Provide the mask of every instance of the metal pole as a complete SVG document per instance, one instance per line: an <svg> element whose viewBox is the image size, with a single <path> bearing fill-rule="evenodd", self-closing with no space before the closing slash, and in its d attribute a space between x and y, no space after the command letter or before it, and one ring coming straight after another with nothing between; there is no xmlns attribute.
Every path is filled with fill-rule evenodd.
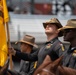
<svg viewBox="0 0 76 75"><path fill-rule="evenodd" d="M20 31L20 25L17 26L18 34L18 42L21 38ZM20 49L20 45L18 43L18 49Z"/></svg>
<svg viewBox="0 0 76 75"><path fill-rule="evenodd" d="M58 7L58 1L56 0L56 5L55 3L56 8L55 15L57 15L59 10Z"/></svg>
<svg viewBox="0 0 76 75"><path fill-rule="evenodd" d="M31 14L34 14L34 0L31 0L30 6Z"/></svg>
<svg viewBox="0 0 76 75"><path fill-rule="evenodd" d="M18 25L18 40L20 40L20 25Z"/></svg>
<svg viewBox="0 0 76 75"><path fill-rule="evenodd" d="M19 2L20 13L22 11L23 3L23 1L21 0Z"/></svg>

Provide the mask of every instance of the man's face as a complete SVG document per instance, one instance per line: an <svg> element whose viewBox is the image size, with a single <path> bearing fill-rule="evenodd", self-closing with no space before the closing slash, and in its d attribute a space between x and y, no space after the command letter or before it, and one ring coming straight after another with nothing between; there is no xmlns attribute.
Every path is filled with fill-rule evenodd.
<svg viewBox="0 0 76 75"><path fill-rule="evenodd" d="M29 45L25 43L21 42L20 45L21 52L27 52Z"/></svg>
<svg viewBox="0 0 76 75"><path fill-rule="evenodd" d="M66 41L70 42L74 39L76 38L76 29L65 29L64 32L63 36L64 34L64 41Z"/></svg>
<svg viewBox="0 0 76 75"><path fill-rule="evenodd" d="M58 34L58 29L56 25L52 24L48 24L45 29L45 33L48 34L53 35L54 34Z"/></svg>

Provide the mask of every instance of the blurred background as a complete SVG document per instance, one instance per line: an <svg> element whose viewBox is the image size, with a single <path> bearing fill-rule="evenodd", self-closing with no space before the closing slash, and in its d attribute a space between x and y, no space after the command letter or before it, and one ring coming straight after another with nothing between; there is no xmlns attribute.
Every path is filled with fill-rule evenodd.
<svg viewBox="0 0 76 75"><path fill-rule="evenodd" d="M63 15L76 15L76 9L75 4L76 6L76 0L7 0L8 10L14 12L16 14L28 14L43 15L60 15L58 14Z"/></svg>
<svg viewBox="0 0 76 75"><path fill-rule="evenodd" d="M64 24L65 26L68 19L73 19L75 18L76 20L76 0L7 0L8 12L9 10L10 17L9 28L10 32L10 36L11 44L16 50L20 50L19 47L19 45L16 45L15 42L21 39L24 35L28 34L32 35L36 38L36 42L39 46L39 49L46 40L46 36L44 32L43 23L44 22L51 19L52 18L58 18L64 27ZM13 57L14 65L17 65L15 66L14 66L16 70L19 70L19 65L20 59L16 57ZM63 41L63 37L60 37L62 38L58 38L65 44L66 44L66 46L69 44Z"/></svg>

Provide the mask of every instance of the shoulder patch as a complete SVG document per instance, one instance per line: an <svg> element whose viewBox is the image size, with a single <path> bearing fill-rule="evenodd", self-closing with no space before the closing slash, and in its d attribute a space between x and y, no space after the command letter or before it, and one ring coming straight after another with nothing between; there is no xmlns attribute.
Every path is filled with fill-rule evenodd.
<svg viewBox="0 0 76 75"><path fill-rule="evenodd" d="M76 50L74 50L72 54L75 58L76 56Z"/></svg>
<svg viewBox="0 0 76 75"><path fill-rule="evenodd" d="M63 44L60 43L60 45L62 49L63 52L65 50Z"/></svg>
<svg viewBox="0 0 76 75"><path fill-rule="evenodd" d="M48 49L53 45L51 44L47 44L46 47L46 49Z"/></svg>
<svg viewBox="0 0 76 75"><path fill-rule="evenodd" d="M34 70L37 66L37 60L34 64Z"/></svg>

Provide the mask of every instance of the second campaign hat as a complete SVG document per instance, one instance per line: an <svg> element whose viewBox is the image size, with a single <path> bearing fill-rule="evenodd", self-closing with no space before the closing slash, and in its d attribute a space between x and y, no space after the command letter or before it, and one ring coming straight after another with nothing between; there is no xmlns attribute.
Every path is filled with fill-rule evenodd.
<svg viewBox="0 0 76 75"><path fill-rule="evenodd" d="M61 31L67 29L76 29L76 19L71 19L69 20L68 20L67 24L63 27L59 29Z"/></svg>
<svg viewBox="0 0 76 75"><path fill-rule="evenodd" d="M26 35L22 38L24 39L22 39L16 43L21 42L26 43L33 46L37 48L38 47L35 43L35 38L33 36L29 35Z"/></svg>

